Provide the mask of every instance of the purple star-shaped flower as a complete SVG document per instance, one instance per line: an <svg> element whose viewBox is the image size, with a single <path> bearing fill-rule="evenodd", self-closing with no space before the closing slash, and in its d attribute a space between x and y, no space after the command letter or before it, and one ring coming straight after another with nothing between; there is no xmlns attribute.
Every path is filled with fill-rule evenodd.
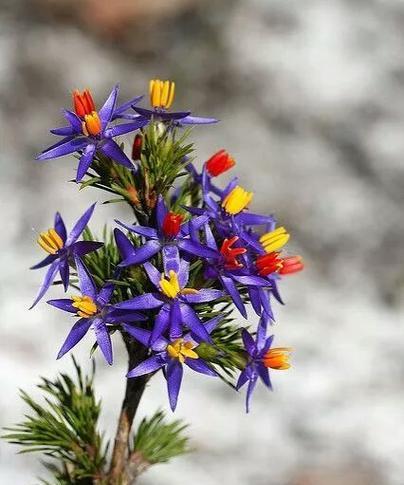
<svg viewBox="0 0 404 485"><path fill-rule="evenodd" d="M41 233L38 239L38 243L50 254L43 260L30 269L37 269L51 265L46 274L44 281L34 302L31 307L32 308L40 301L53 282L57 272L59 272L65 291L68 289L70 276L69 261L72 257L78 256L80 257L101 247L104 243L91 241L77 241L77 240L87 225L96 205L94 203L78 220L68 236L64 222L60 214L56 212L54 224L54 228L47 232Z"/></svg>
<svg viewBox="0 0 404 485"><path fill-rule="evenodd" d="M204 340L198 336L190 332L172 341L168 340L163 337L159 337L150 347L152 333L150 331L134 327L130 325L124 324L124 329L133 337L144 345L151 348L154 354L126 374L128 378L133 378L152 373L162 368L167 381L167 387L170 406L173 412L175 410L177 403L183 375L183 363L195 371L210 376L217 376L217 374L193 349ZM212 319L204 324L206 334L210 334L223 316L219 316Z"/></svg>
<svg viewBox="0 0 404 485"><path fill-rule="evenodd" d="M141 117L131 122L113 126L108 126L116 112L116 103L119 87L115 86L104 104L98 112L94 111L81 117L72 111L66 110L63 111L64 116L70 125L59 128L52 129L51 133L65 137L55 144L43 151L36 159L41 161L56 158L76 152L80 153L80 159L77 171L76 182L81 181L89 168L93 160L96 153L99 152L111 158L116 162L130 169L136 168L119 146L112 138L134 131L146 125L148 121ZM123 108L119 106L118 111Z"/></svg>
<svg viewBox="0 0 404 485"><path fill-rule="evenodd" d="M91 326L95 332L96 340L107 362L111 365L113 361L112 343L108 329L107 324L116 324L124 321L128 322L135 321L145 321L146 317L138 313L133 312L125 317L113 309L109 303L116 285L108 282L98 291L96 286L86 267L80 259L76 257L75 262L79 279L79 285L82 296L69 299L58 299L50 300L46 303L67 312L76 314L81 317L73 326L59 352L57 356L58 359L73 348L86 334Z"/></svg>
<svg viewBox="0 0 404 485"><path fill-rule="evenodd" d="M195 289L186 287L189 277L189 261L181 260L177 257L165 261L165 275L160 273L157 268L148 262L143 265L150 279L158 291L140 295L126 301L114 305L114 309L131 311L159 309L151 336L151 345L168 330L170 339L179 338L183 332L183 327L186 327L202 340L210 341L210 337L192 306L199 303L207 303L218 299L225 295L223 291L215 289Z"/></svg>
<svg viewBox="0 0 404 485"><path fill-rule="evenodd" d="M190 221L181 224L181 216L168 211L163 198L160 196L157 203L156 216L156 228L137 225L129 225L116 220L117 224L132 232L140 235L147 239L147 242L139 248L132 248L119 266L124 267L143 263L162 250L165 261L179 261L178 254L179 249L188 255L195 256L206 259L211 258L215 259L217 256L216 252L209 248L190 238L190 235L196 231L208 220L207 216L196 217ZM178 271L178 267L171 267L176 271Z"/></svg>

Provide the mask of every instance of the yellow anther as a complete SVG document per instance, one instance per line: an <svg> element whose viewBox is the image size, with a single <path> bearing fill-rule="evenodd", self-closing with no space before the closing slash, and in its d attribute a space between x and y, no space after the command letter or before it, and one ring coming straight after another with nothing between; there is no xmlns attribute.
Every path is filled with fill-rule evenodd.
<svg viewBox="0 0 404 485"><path fill-rule="evenodd" d="M289 360L292 349L287 347L283 348L279 348L274 348L269 350L265 355L263 359L263 364L264 362L265 367L274 369L279 370L285 370L291 367Z"/></svg>
<svg viewBox="0 0 404 485"><path fill-rule="evenodd" d="M290 235L283 226L265 234L260 237L260 241L264 248L267 253L269 253L277 251L283 247L287 243L290 238Z"/></svg>
<svg viewBox="0 0 404 485"><path fill-rule="evenodd" d="M165 109L169 109L173 103L175 92L175 83L170 81L162 81L158 79L150 80L149 86L150 102L153 108Z"/></svg>
<svg viewBox="0 0 404 485"><path fill-rule="evenodd" d="M253 197L253 192L248 192L240 186L236 186L222 201L222 206L229 214L233 215L237 214L247 207L251 201Z"/></svg>
<svg viewBox="0 0 404 485"><path fill-rule="evenodd" d="M181 290L181 294L183 295L198 294L198 290L197 290L193 288L183 288L185 289Z"/></svg>
<svg viewBox="0 0 404 485"><path fill-rule="evenodd" d="M88 318L92 316L97 313L97 307L93 300L90 296L82 295L84 296L73 296L72 299L73 303L72 304L73 307L78 309L77 315L83 318Z"/></svg>
<svg viewBox="0 0 404 485"><path fill-rule="evenodd" d="M63 240L56 231L56 230L52 228L45 232L40 233L40 235L37 240L38 244L47 252L50 254L56 254L58 250L63 249Z"/></svg>
<svg viewBox="0 0 404 485"><path fill-rule="evenodd" d="M170 357L173 358L178 359L180 363L184 363L186 358L195 359L199 358L198 354L191 349L195 346L192 342L186 342L181 338L180 338L170 343L167 347L167 351Z"/></svg>
<svg viewBox="0 0 404 485"><path fill-rule="evenodd" d="M178 279L177 273L171 269L169 272L168 279L163 275L159 283L161 290L164 294L166 296L170 298L175 298L181 291Z"/></svg>
<svg viewBox="0 0 404 485"><path fill-rule="evenodd" d="M84 120L82 123L82 128L83 134L87 136L91 135L94 136L98 135L101 131L102 130L102 126L101 121L97 112L93 111L92 113L84 116Z"/></svg>

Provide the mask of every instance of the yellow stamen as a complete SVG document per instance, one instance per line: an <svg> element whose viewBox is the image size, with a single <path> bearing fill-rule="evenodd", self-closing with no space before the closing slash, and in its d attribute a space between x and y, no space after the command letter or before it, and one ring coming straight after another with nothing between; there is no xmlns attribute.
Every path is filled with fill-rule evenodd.
<svg viewBox="0 0 404 485"><path fill-rule="evenodd" d="M253 197L253 192L248 192L240 186L236 186L222 201L222 206L229 214L233 215L237 214L247 207L251 201Z"/></svg>
<svg viewBox="0 0 404 485"><path fill-rule="evenodd" d="M183 295L198 294L198 290L197 290L193 288L183 288L185 289L181 290L181 294Z"/></svg>
<svg viewBox="0 0 404 485"><path fill-rule="evenodd" d="M62 249L64 244L62 239L56 231L56 230L52 228L45 232L40 233L40 235L37 240L38 244L47 252L50 254L56 254L58 250Z"/></svg>
<svg viewBox="0 0 404 485"><path fill-rule="evenodd" d="M263 359L263 362L266 367L278 370L285 370L291 367L289 361L290 353L293 349L285 347L284 348L280 347L281 348L274 348L269 350L265 355Z"/></svg>
<svg viewBox="0 0 404 485"><path fill-rule="evenodd" d="M290 235L283 226L265 234L260 237L260 241L264 248L267 253L275 252L282 248L288 241L290 239Z"/></svg>
<svg viewBox="0 0 404 485"><path fill-rule="evenodd" d="M150 80L149 87L150 102L153 108L168 109L170 108L173 102L175 93L175 83L170 81L162 81L158 79Z"/></svg>
<svg viewBox="0 0 404 485"><path fill-rule="evenodd" d="M177 274L172 270L169 271L168 279L163 275L159 283L161 290L164 294L166 296L170 298L175 298L181 291L179 283Z"/></svg>
<svg viewBox="0 0 404 485"><path fill-rule="evenodd" d="M171 358L178 359L180 363L184 363L186 358L195 359L199 358L198 354L191 349L195 346L192 342L184 342L184 339L180 338L170 343L167 347L167 352Z"/></svg>
<svg viewBox="0 0 404 485"><path fill-rule="evenodd" d="M84 116L84 120L82 123L82 128L83 134L87 136L91 135L94 136L98 135L101 131L102 130L102 126L101 121L97 112L93 111L92 113Z"/></svg>
<svg viewBox="0 0 404 485"><path fill-rule="evenodd" d="M88 318L94 315L97 311L97 307L93 300L90 296L82 295L84 296L73 296L72 299L73 303L72 304L73 307L78 309L77 315L83 318Z"/></svg>

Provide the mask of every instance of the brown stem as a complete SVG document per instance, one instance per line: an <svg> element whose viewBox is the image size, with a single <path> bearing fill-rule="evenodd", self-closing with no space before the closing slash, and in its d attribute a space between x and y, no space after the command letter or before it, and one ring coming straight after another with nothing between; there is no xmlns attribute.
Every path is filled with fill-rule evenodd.
<svg viewBox="0 0 404 485"><path fill-rule="evenodd" d="M130 477L126 476L125 470L127 462L129 458L129 437L134 417L147 382L147 376L142 377L127 379L126 391L119 418L109 474L109 485L129 485L134 482ZM147 355L147 349L124 334L122 335L128 352L129 360L129 369L132 369L145 359Z"/></svg>

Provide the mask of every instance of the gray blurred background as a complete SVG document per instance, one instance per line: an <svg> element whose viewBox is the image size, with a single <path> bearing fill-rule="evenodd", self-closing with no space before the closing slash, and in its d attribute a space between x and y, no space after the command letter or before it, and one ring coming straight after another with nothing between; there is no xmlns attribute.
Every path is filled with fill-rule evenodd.
<svg viewBox="0 0 404 485"><path fill-rule="evenodd" d="M187 374L177 414L188 421L195 453L152 469L138 482L143 485L222 485L404 485L404 303L404 210L404 3L400 0L147 0L69 0L1 0L0 5L0 185L2 220L0 263L1 380L0 425L5 426L20 420L25 409L17 395L19 386L33 393L39 375L53 376L59 370L72 368L68 358L55 362L55 355L70 326L68 319L43 303L31 311L27 311L44 273L27 271L43 255L35 242L37 232L50 227L55 210L61 210L69 227L91 202L104 196L91 189L79 193L75 185L67 183L75 169L75 160L68 157L43 164L33 162L33 156L53 141L47 130L61 123L60 107L69 106L71 89L91 87L99 106L115 82L121 82L121 100L146 91L149 78L175 79L179 88L175 108L190 108L198 115L219 117L220 125L195 129L193 135L201 161L224 146L236 157L242 185L255 191L253 209L276 213L294 237L290 249L304 255L307 271L284 280L282 288L287 307L277 307L276 343L294 347L292 370L273 374L275 393L257 389L251 415L244 415L244 395L235 394L219 382ZM120 341L114 338L116 364L110 369L98 358L97 390L104 403L102 424L112 436L124 386L125 356ZM36 456L16 456L16 448L0 442L0 484L31 485L42 471ZM157 378L150 386L139 410L142 415L168 405L163 381ZM92 228L130 213L116 205L97 208ZM91 337L80 345L76 356L88 365Z"/></svg>

